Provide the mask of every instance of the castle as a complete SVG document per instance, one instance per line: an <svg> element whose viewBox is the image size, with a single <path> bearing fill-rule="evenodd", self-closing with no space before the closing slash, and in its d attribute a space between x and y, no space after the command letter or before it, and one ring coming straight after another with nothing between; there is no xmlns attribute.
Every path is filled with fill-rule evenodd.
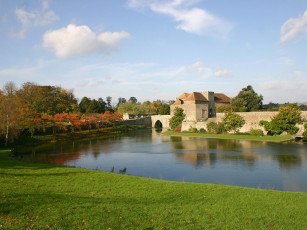
<svg viewBox="0 0 307 230"><path fill-rule="evenodd" d="M183 109L186 116L186 121L198 121L203 119L205 120L216 116L216 110L217 106L224 104L230 104L230 98L224 94L220 93L216 93L208 91L204 92L184 93L178 97L174 103L170 106L171 114L173 117L175 108L178 107Z"/></svg>

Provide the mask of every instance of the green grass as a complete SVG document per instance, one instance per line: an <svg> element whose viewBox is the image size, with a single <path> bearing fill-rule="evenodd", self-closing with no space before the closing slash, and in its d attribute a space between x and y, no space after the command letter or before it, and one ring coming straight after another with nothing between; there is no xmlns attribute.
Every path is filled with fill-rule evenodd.
<svg viewBox="0 0 307 230"><path fill-rule="evenodd" d="M293 136L289 135L279 136L257 136L245 135L225 134L210 134L204 133L206 134L200 133L184 133L186 132L179 133L172 131L167 131L163 133L164 135L181 136L199 137L210 138L230 139L237 139L248 140L267 141L273 141L277 142L286 141L293 139Z"/></svg>
<svg viewBox="0 0 307 230"><path fill-rule="evenodd" d="M122 175L98 171L63 167L49 165L24 163L9 156L9 150L0 150L0 228L7 229L269 229L307 229L307 194L256 189L210 184L202 184L166 181Z"/></svg>

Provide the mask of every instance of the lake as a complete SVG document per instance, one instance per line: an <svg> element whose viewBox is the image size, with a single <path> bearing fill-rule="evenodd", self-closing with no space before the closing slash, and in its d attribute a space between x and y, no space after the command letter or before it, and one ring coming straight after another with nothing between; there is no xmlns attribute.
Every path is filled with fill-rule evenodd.
<svg viewBox="0 0 307 230"><path fill-rule="evenodd" d="M210 139L190 137L173 137L161 135L161 131L152 130L138 131L115 137L73 141L59 144L17 148L16 153L21 156L24 161L31 162L47 163L112 172L144 177L175 181L179 181L203 183L211 183L287 191L307 192L307 145L295 143L281 143L240 140Z"/></svg>

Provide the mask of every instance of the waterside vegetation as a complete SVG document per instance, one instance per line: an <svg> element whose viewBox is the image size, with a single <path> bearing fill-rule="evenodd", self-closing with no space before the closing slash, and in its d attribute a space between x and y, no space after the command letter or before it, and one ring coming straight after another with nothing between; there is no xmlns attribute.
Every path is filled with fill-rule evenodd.
<svg viewBox="0 0 307 230"><path fill-rule="evenodd" d="M165 181L90 170L21 162L9 156L11 152L7 150L0 150L0 228L7 229L264 229L269 228L284 229L301 229L307 226L306 214L307 210L307 193L300 193L273 191L212 184L202 184Z"/></svg>

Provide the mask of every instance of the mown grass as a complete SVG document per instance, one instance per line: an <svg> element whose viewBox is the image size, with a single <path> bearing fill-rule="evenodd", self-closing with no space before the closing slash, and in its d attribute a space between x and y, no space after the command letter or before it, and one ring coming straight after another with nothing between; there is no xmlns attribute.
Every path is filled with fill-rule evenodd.
<svg viewBox="0 0 307 230"><path fill-rule="evenodd" d="M293 136L289 135L275 136L256 136L246 135L226 134L217 134L197 133L190 133L182 132L180 133L172 131L167 131L163 133L164 135L181 136L201 137L207 138L211 138L230 139L237 139L248 140L267 141L273 141L277 142L286 141L293 139Z"/></svg>
<svg viewBox="0 0 307 230"><path fill-rule="evenodd" d="M269 229L307 229L307 194L256 189L210 184L201 184L165 181L90 170L62 167L50 165L24 163L9 156L9 151L1 150L0 158L0 228L7 229Z"/></svg>

